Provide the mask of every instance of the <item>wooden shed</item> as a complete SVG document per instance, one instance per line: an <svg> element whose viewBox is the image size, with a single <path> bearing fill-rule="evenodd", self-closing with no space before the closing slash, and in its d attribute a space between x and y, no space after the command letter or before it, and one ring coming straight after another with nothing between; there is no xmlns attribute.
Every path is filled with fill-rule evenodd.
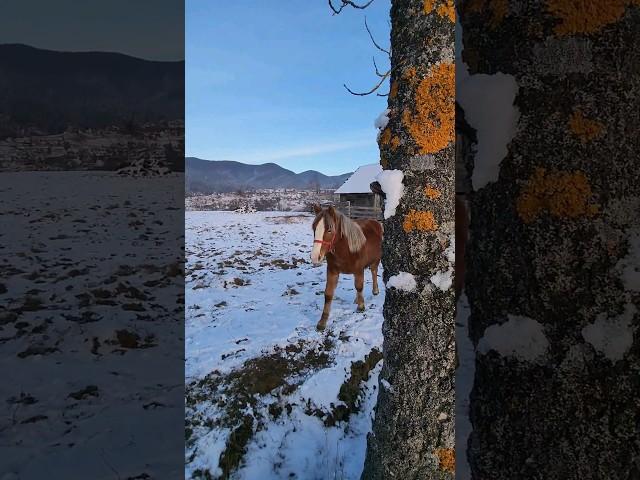
<svg viewBox="0 0 640 480"><path fill-rule="evenodd" d="M360 166L334 193L336 202L339 209L352 218L371 218L382 219L382 214L383 202L381 196L371 191L370 184L376 181L376 177L382 170L381 165L377 163Z"/></svg>

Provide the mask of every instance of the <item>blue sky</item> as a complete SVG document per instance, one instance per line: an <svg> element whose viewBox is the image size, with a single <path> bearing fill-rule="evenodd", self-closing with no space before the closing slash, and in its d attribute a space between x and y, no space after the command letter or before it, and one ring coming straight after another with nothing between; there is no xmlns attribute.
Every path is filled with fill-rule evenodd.
<svg viewBox="0 0 640 480"><path fill-rule="evenodd" d="M28 0L2 2L2 14L0 18L0 43L22 43L41 48L64 51L106 51L117 52L151 60L184 60L184 17L183 2L175 0L58 0L54 1Z"/></svg>
<svg viewBox="0 0 640 480"><path fill-rule="evenodd" d="M355 170L359 165L378 162L379 157L374 120L386 107L386 97L371 96L357 97L351 95L342 87L343 82L356 91L369 90L378 80L373 69L372 58L375 54L380 70L388 68L387 56L373 46L364 27L365 14L378 43L387 48L389 41L389 0L375 0L367 10L344 9L340 15L332 15L326 0L291 0L214 2L210 0L186 0L186 155L212 160L232 160L256 164L272 162L297 172L312 169L328 174L338 174ZM389 85L384 85L379 91L386 93Z"/></svg>

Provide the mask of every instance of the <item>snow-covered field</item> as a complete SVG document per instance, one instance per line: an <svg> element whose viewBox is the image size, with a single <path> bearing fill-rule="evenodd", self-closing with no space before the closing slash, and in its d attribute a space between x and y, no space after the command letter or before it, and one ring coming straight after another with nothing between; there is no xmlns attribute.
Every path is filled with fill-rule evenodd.
<svg viewBox="0 0 640 480"><path fill-rule="evenodd" d="M2 480L144 478L179 478L182 471L180 445L182 438L183 287L182 254L182 175L176 174L155 178L126 178L110 172L24 172L0 174L0 214L3 222L0 231L0 403L0 476Z"/></svg>
<svg viewBox="0 0 640 480"><path fill-rule="evenodd" d="M370 273L365 283L366 312L357 314L352 276L341 276L334 300L327 331L317 333L315 326L322 311L326 265L312 267L309 258L313 239L310 214L267 212L244 214L227 212L186 212L186 347L186 478L214 478L227 475L236 479L319 479L358 479L363 466L367 434L370 430L381 362L383 288L378 296L372 296Z"/></svg>

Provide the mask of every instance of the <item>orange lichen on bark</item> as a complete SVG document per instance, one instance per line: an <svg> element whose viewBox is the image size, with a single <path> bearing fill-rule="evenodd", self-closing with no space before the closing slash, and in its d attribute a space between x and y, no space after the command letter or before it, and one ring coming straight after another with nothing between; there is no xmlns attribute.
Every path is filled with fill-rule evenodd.
<svg viewBox="0 0 640 480"><path fill-rule="evenodd" d="M391 100L395 99L397 95L399 87L399 83L396 79L396 81L392 82L389 93L388 99Z"/></svg>
<svg viewBox="0 0 640 480"><path fill-rule="evenodd" d="M435 5L435 0L424 0L423 5L423 10L424 14L428 14L432 12Z"/></svg>
<svg viewBox="0 0 640 480"><path fill-rule="evenodd" d="M438 5L435 9L436 13L440 16L444 18L448 18L450 21L455 23L455 9L453 0L438 0ZM425 14L429 14L434 11L436 0L424 0L423 6L423 10Z"/></svg>
<svg viewBox="0 0 640 480"><path fill-rule="evenodd" d="M399 146L401 142L399 136L393 135L389 127L386 127L383 131L380 136L379 142L381 146L389 146L393 149L395 149Z"/></svg>
<svg viewBox="0 0 640 480"><path fill-rule="evenodd" d="M455 68L453 63L440 63L431 68L427 76L420 81L415 91L415 113L405 109L402 116L403 124L417 145L420 154L436 153L450 144L454 139L455 117Z"/></svg>
<svg viewBox="0 0 640 480"><path fill-rule="evenodd" d="M380 136L380 144L382 145L386 145L390 143L392 135L390 128L387 126L383 131Z"/></svg>
<svg viewBox="0 0 640 480"><path fill-rule="evenodd" d="M405 232L412 232L413 230L422 231L435 231L438 227L438 225L434 218L433 213L429 211L417 211L411 208L410 212L405 215L403 223L403 228Z"/></svg>
<svg viewBox="0 0 640 480"><path fill-rule="evenodd" d="M569 119L569 127L572 132L581 139L582 143L586 143L600 136L604 130L604 126L601 122L587 118L579 111L575 111Z"/></svg>
<svg viewBox="0 0 640 480"><path fill-rule="evenodd" d="M436 449L435 453L439 460L439 466L441 470L447 471L452 473L455 472L455 453L454 449L450 448L440 448Z"/></svg>
<svg viewBox="0 0 640 480"><path fill-rule="evenodd" d="M560 20L559 24L555 26L554 31L558 36L563 36L577 34L587 34L597 32L607 25L617 22L624 14L627 6L633 4L640 4L640 0L602 0L598 1L588 0L547 0L547 10L555 17Z"/></svg>
<svg viewBox="0 0 640 480"><path fill-rule="evenodd" d="M439 190L434 188L430 186L426 186L424 190L424 194L430 199L435 199L439 197L440 197L441 193Z"/></svg>
<svg viewBox="0 0 640 480"><path fill-rule="evenodd" d="M402 75L403 79L410 81L408 82L412 82L414 81L417 74L417 70L413 65L405 70L404 71Z"/></svg>
<svg viewBox="0 0 640 480"><path fill-rule="evenodd" d="M380 160L380 164L383 168L384 169L388 169L388 160L383 156L381 156Z"/></svg>
<svg viewBox="0 0 640 480"><path fill-rule="evenodd" d="M559 171L547 173L546 169L538 167L530 178L517 199L516 208L521 219L527 224L533 221L545 210L554 217L563 218L591 217L599 213L599 205L592 202L592 192L590 184L586 176L582 171L566 172Z"/></svg>

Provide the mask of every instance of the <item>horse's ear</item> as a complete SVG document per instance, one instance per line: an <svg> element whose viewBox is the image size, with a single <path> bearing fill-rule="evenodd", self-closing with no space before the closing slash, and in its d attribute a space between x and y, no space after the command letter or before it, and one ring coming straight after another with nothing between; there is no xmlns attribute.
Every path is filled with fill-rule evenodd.
<svg viewBox="0 0 640 480"><path fill-rule="evenodd" d="M313 210L315 214L317 214L321 212L322 210L321 206L318 204L314 204L313 206Z"/></svg>

